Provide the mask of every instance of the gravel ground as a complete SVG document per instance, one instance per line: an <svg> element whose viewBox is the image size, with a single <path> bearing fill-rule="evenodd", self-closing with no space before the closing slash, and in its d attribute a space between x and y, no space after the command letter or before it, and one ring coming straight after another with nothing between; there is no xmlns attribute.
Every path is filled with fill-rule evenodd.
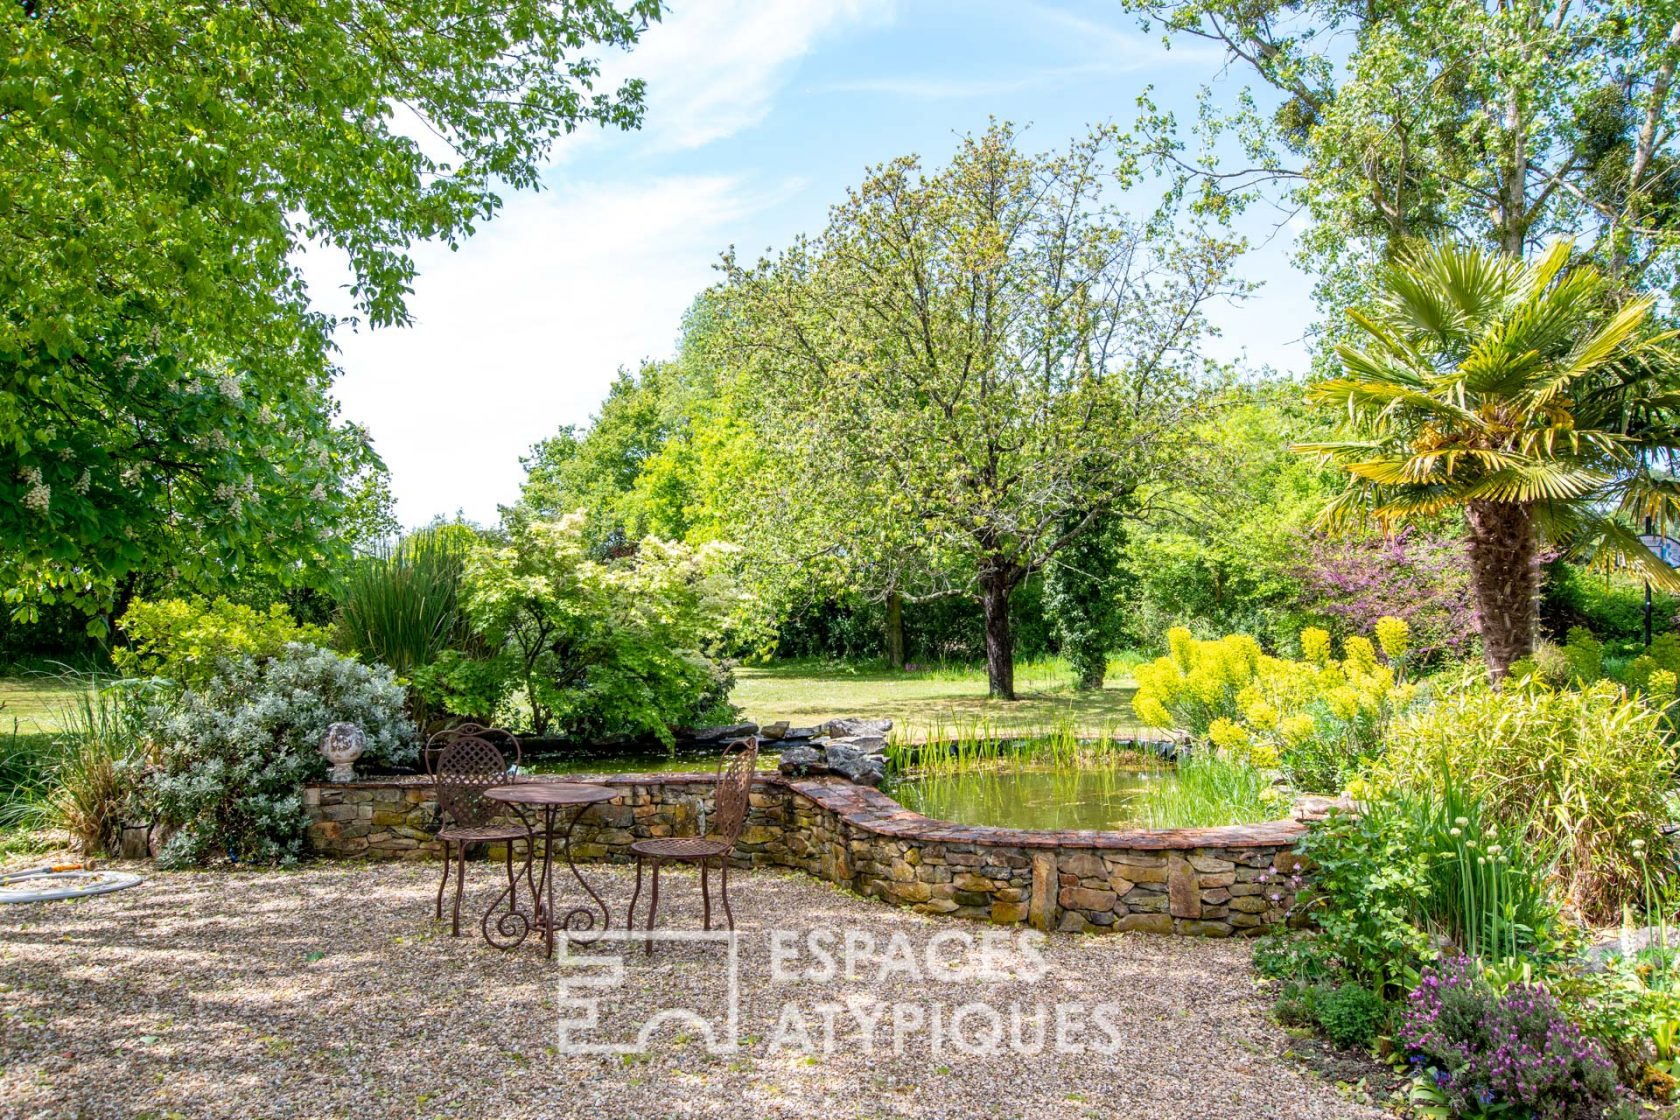
<svg viewBox="0 0 1680 1120"><path fill-rule="evenodd" d="M653 957L596 947L589 959L623 967L619 985L585 990L603 1009L594 1028L562 1030L561 978L602 977L600 968L544 962L532 943L504 954L483 943L475 919L492 897L493 869L473 866L461 939L431 919L436 866L322 865L291 872L147 873L143 886L83 901L0 906L0 1117L889 1117L1344 1118L1382 1117L1282 1056L1290 1040L1266 1018L1249 976L1246 945L1137 935L1051 938L1041 946L981 943L984 926L922 918L790 873L740 873L731 885L740 935L738 1051L712 1054L699 1026L668 1023L642 1054L572 1054L564 1042L632 1042L637 1027L661 1009L696 1008L723 1036L727 947L713 942L663 945ZM689 875L666 873L661 926L697 928L699 884ZM838 959L850 930L855 972L824 979L808 933L831 930ZM590 872L620 919L632 886L629 872L597 868ZM775 971L773 926L787 930L784 974ZM1064 1009L1069 1054L1054 1046L1056 1006ZM972 1053L988 1043L994 1012L1004 1037L994 1053ZM1035 1023L1048 1020L1049 1037L1034 1054ZM879 1014L868 1051L860 1022ZM1026 1046L1012 1041L1018 1019Z"/></svg>

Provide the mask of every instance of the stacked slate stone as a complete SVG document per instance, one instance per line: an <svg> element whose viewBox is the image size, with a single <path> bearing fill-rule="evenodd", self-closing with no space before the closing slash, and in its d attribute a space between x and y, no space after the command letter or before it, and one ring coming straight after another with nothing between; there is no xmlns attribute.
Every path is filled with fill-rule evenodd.
<svg viewBox="0 0 1680 1120"><path fill-rule="evenodd" d="M878 787L885 778L886 735L892 728L892 720L851 718L833 720L817 729L789 729L799 731L812 730L816 734L780 749L779 769L784 774L799 777L830 774L839 776L859 785Z"/></svg>

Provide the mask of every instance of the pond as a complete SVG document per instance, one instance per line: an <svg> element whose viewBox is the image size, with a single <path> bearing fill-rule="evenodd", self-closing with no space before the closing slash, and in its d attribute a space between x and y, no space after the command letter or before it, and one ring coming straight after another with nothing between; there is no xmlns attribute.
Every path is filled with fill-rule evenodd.
<svg viewBox="0 0 1680 1120"><path fill-rule="evenodd" d="M891 782L885 790L901 804L928 817L963 824L1029 829L1082 829L1105 830L1140 826L1138 812L1144 799L1163 784L1175 781L1175 771L1168 765L1099 765L1079 768L1019 762L939 774L909 775Z"/></svg>
<svg viewBox="0 0 1680 1120"><path fill-rule="evenodd" d="M1174 767L1140 751L1068 742L1045 738L990 743L973 754L950 754L934 746L918 759L914 753L898 758L898 773L883 790L908 808L931 818L965 824L1038 829L1114 829L1140 826L1143 800L1177 778ZM576 749L528 756L522 769L535 774L711 773L717 769L719 748L688 746L673 753L656 749ZM778 759L773 751L760 754L759 769L774 769Z"/></svg>

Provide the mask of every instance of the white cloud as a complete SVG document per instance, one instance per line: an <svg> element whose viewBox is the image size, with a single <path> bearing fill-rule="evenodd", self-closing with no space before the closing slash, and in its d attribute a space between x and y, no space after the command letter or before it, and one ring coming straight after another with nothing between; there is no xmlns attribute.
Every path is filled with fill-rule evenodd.
<svg viewBox="0 0 1680 1120"><path fill-rule="evenodd" d="M513 196L502 214L454 254L432 245L417 253L420 275L408 304L416 322L410 328L341 335L343 377L336 387L347 416L367 420L377 447L392 471L401 520L410 525L459 508L478 520L494 520L496 504L514 499L521 478L518 456L561 424L585 422L598 405L617 367L670 354L681 315L698 291L717 279L712 266L736 224L778 201L793 184L755 193L733 176L684 176ZM328 278L324 260L313 259L306 265L318 288Z"/></svg>
<svg viewBox="0 0 1680 1120"><path fill-rule="evenodd" d="M694 149L744 130L764 120L798 60L810 52L821 38L845 26L890 18L892 0L680 0L660 23L651 25L632 52L603 63L603 88L613 88L626 77L641 77L647 81L647 108L643 135L649 148Z"/></svg>

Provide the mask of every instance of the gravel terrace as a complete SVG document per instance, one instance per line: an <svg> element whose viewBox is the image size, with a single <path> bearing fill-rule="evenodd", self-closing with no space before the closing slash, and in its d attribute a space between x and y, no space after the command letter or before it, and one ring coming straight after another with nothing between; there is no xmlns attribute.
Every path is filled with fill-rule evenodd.
<svg viewBox="0 0 1680 1120"><path fill-rule="evenodd" d="M737 873L731 895L739 927L740 1049L711 1054L699 1027L668 1023L644 1054L562 1054L560 978L599 973L542 961L533 942L504 954L480 939L477 917L492 895L498 867L472 866L460 940L430 916L438 866L331 865L262 873L155 873L139 888L79 901L0 906L0 1117L824 1117L1134 1117L1250 1120L1383 1117L1282 1057L1290 1039L1266 1018L1247 971L1247 944L1138 935L1053 936L1038 952L1043 968L1008 935L985 974L984 925L931 919L862 899L793 872ZM723 1032L726 946L692 942L623 954L623 984L600 989L601 1021L572 1040L629 1041L648 1016L664 1008L696 1008ZM855 979L820 977L821 961L805 939L810 930L854 931ZM661 926L698 928L699 884L690 874L666 873ZM620 921L633 876L622 868L590 869ZM771 927L794 931L785 970L804 978L777 978ZM1078 1052L1057 1053L1053 1009L1071 1005L1066 1035ZM996 1053L975 1054L989 1039L995 1012L1004 1039ZM859 1023L877 1015L869 1052ZM1039 1022L1050 1032L1038 1053L1030 1052ZM956 1011L978 1001L994 1011ZM1026 1054L1012 1039L1020 1022Z"/></svg>

